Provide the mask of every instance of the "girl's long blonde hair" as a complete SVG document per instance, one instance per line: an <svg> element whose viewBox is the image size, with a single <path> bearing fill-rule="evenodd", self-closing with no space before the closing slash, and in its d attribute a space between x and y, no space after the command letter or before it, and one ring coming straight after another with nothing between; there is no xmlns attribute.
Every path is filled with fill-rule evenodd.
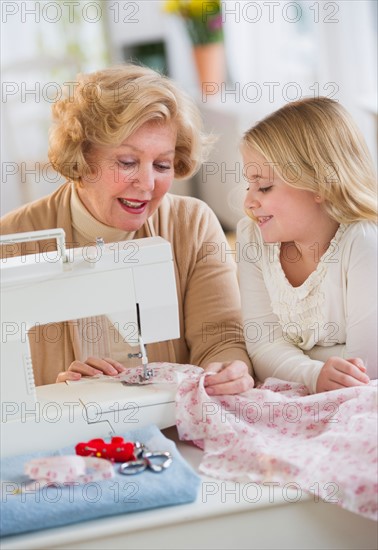
<svg viewBox="0 0 378 550"><path fill-rule="evenodd" d="M365 220L377 222L377 193L376 178L372 160L367 148L364 138L349 114L338 102L325 97L307 98L287 104L258 123L244 134L241 146L245 153L251 148L263 155L269 163L273 163L279 177L288 184L294 187L311 191L323 199L325 208L331 218L340 223L349 223Z"/></svg>

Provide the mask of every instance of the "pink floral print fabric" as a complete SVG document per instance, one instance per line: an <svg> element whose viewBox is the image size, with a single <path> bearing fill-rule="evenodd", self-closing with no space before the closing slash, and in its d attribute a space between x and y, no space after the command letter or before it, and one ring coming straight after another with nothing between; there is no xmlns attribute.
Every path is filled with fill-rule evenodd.
<svg viewBox="0 0 378 550"><path fill-rule="evenodd" d="M329 502L333 502L348 510L377 521L378 507L377 438L377 381L366 386L309 395L306 387L296 383L289 383L271 378L262 385L239 395L215 397L207 395L204 385L205 373L193 378L185 380L179 386L177 394L177 427L181 440L193 440L203 448L204 454L200 467L201 473L225 480L250 481L257 483L275 482L281 485L293 483L307 493L317 491L319 496Z"/></svg>
<svg viewBox="0 0 378 550"><path fill-rule="evenodd" d="M310 395L305 386L270 378L263 384L242 394L217 397L207 395L203 382L208 375L199 367L166 363L151 363L155 376L145 383L177 383L176 406L177 427L180 439L193 441L205 451L199 468L203 474L224 480L247 481L258 483L276 483L281 486L291 483L305 492L314 492L327 502L333 502L348 510L377 521L378 517L377 406L377 380L367 386L363 386ZM127 370L116 377L109 377L112 381L121 380L127 383L137 383L144 368L140 367Z"/></svg>

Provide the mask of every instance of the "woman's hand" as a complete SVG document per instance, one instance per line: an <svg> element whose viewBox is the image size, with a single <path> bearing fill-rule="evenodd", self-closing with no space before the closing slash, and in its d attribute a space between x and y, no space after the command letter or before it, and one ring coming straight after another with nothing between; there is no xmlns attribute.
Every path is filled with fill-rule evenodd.
<svg viewBox="0 0 378 550"><path fill-rule="evenodd" d="M57 375L56 383L68 381L77 381L83 376L92 376L100 374L104 374L112 376L116 375L124 371L125 367L118 362L110 358L101 358L89 357L85 362L73 361L67 371L61 372Z"/></svg>
<svg viewBox="0 0 378 550"><path fill-rule="evenodd" d="M366 368L361 358L343 359L339 357L330 357L325 363L321 370L317 381L316 390L317 392L321 392L368 384L370 380L369 376L366 373Z"/></svg>
<svg viewBox="0 0 378 550"><path fill-rule="evenodd" d="M242 393L254 387L254 381L250 374L249 375L248 366L243 361L238 360L227 363L213 362L208 364L204 370L209 373L210 372L217 373L205 378L204 386L208 395L230 395Z"/></svg>

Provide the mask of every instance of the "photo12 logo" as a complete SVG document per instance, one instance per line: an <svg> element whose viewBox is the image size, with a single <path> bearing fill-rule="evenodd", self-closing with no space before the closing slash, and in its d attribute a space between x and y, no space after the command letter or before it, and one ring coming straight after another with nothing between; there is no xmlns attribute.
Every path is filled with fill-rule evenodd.
<svg viewBox="0 0 378 550"><path fill-rule="evenodd" d="M221 1L222 15L222 22L226 23L228 19L237 23L244 22L254 25L263 22L272 24L280 19L287 23L292 24L299 23L301 20L306 19L314 23L325 23L332 24L339 23L339 15L340 7L339 2L310 2L309 0L299 2L291 1L286 2L280 1L227 1ZM211 5L211 1L203 3Z"/></svg>
<svg viewBox="0 0 378 550"><path fill-rule="evenodd" d="M105 17L104 12L106 11L106 17L116 23L139 23L138 14L140 9L139 2L123 2L118 0L113 2L79 1L66 0L60 1L38 1L27 0L23 1L5 1L1 2L1 19L3 24L16 19L22 23L34 22L39 23L44 22L52 24L64 21L71 24L77 22L98 23Z"/></svg>
<svg viewBox="0 0 378 550"><path fill-rule="evenodd" d="M223 82L220 84L213 82L206 82L202 83L202 102L206 103L211 96L216 96L223 104L232 99L236 103L244 102L253 104L264 101L272 104L279 101L290 102L296 101L304 97L311 96L315 98L321 96L325 96L331 99L337 100L336 96L339 91L339 85L335 82L327 82L323 84L317 82L305 87L299 83L294 81L286 82L273 81L259 82L252 81L243 83L239 82L229 83Z"/></svg>

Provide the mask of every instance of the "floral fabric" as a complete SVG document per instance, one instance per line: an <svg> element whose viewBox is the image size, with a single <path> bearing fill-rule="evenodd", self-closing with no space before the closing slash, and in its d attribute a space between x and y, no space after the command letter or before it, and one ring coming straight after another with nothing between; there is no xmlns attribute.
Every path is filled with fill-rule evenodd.
<svg viewBox="0 0 378 550"><path fill-rule="evenodd" d="M258 483L274 483L281 487L289 484L303 492L314 493L321 498L370 519L378 520L378 482L377 459L378 424L377 413L377 381L364 386L310 395L304 385L286 382L272 378L267 379L264 384L239 395L219 396L209 396L204 385L205 376L212 376L196 366L167 363L151 363L154 373L154 378L145 383L167 383L178 384L176 399L176 422L180 439L194 442L205 451L199 469L205 475L224 480L247 481ZM144 367L127 370L116 377L105 377L112 381L120 380L133 384L137 383Z"/></svg>
<svg viewBox="0 0 378 550"><path fill-rule="evenodd" d="M306 386L270 378L260 387L236 396L209 397L204 387L205 373L195 379L184 380L179 386L177 396L177 427L181 440L194 440L205 450L200 469L203 474L226 480L276 483L281 486L291 483L301 491L316 494L327 502L333 502L348 510L377 521L378 517L377 430L377 384L372 382L369 386L351 388L319 394L309 395Z"/></svg>

